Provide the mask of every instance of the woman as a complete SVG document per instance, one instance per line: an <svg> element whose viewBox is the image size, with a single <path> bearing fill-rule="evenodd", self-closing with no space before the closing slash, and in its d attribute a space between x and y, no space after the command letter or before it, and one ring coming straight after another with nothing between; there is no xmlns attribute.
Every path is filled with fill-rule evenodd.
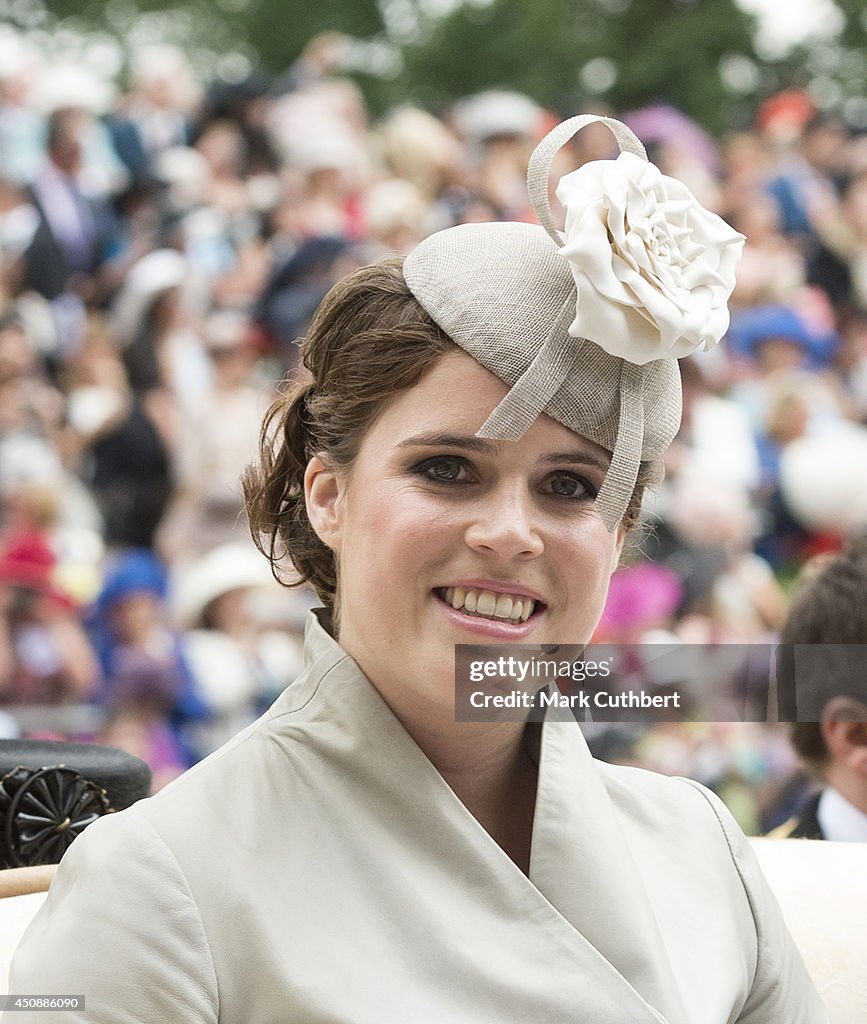
<svg viewBox="0 0 867 1024"><path fill-rule="evenodd" d="M591 636L648 472L676 431L680 403L676 366L659 353L719 340L739 236L687 200L684 189L642 162L640 145L618 122L606 121L635 157L588 166L561 183L569 243L559 252L541 228L527 225L467 225L432 236L407 259L361 270L327 295L305 341L304 358L313 379L288 392L266 423L261 466L247 476L251 520L275 562L285 553L326 605L307 622L306 670L262 719L154 799L94 826L75 845L12 967L13 991L87 991L87 1021L520 1022L813 1024L827 1019L743 837L718 801L695 783L593 762L575 722L456 723L453 654L457 643L581 643ZM596 117L569 121L541 144L531 167L531 194L549 231L558 239L547 204L547 164L565 138ZM623 227L633 261L644 231L646 264L616 292L612 241Z"/></svg>

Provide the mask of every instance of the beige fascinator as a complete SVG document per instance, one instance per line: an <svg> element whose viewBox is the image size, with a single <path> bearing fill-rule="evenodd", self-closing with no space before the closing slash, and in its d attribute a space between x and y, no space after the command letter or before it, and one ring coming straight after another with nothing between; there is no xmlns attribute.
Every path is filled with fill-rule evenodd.
<svg viewBox="0 0 867 1024"><path fill-rule="evenodd" d="M617 529L632 494L641 462L659 460L681 424L681 390L676 358L717 345L730 323L727 304L735 282L735 270L745 239L714 214L704 209L681 182L665 175L648 160L642 144L625 125L614 119L584 114L565 121L546 136L532 154L528 174L529 196L542 225L495 223L459 225L429 236L406 259L403 272L411 292L435 321L456 343L512 388L479 430L478 437L519 440L542 412L613 453L610 466L595 506L609 531ZM622 151L616 160L592 161L561 178L556 193L567 214L563 234L555 227L547 195L553 155L579 130L596 121L610 128Z"/></svg>

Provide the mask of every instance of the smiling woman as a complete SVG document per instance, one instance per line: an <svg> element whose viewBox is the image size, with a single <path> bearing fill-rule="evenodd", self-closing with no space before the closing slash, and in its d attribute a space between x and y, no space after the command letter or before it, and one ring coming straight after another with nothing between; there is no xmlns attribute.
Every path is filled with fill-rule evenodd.
<svg viewBox="0 0 867 1024"><path fill-rule="evenodd" d="M63 1021L345 1024L572 1024L824 1024L823 1009L744 837L718 800L695 782L594 762L574 720L458 722L455 713L455 645L578 645L591 638L646 480L680 423L680 383L674 356L719 341L741 238L645 161L640 143L618 122L602 118L629 152L566 176L567 239L552 224L547 195L549 162L565 139L596 117L569 121L542 141L530 165L530 190L543 224L473 224L432 235L407 258L360 270L327 295L301 348L309 378L292 384L265 420L259 465L244 480L252 527L274 568L313 585L322 603L306 624L305 670L258 722L155 797L92 825L62 861L48 900L26 935L12 966L13 991L87 992L87 1015L64 1012Z"/></svg>
<svg viewBox="0 0 867 1024"><path fill-rule="evenodd" d="M422 707L444 719L454 719L454 644L497 641L588 642L598 620L622 544L622 530L609 534L594 508L594 498L604 479L607 458L602 450L546 416L539 417L519 442L482 440L475 436L487 414L508 392L503 382L454 345L413 386L393 398L369 427L350 470L334 470L324 455L311 458L306 471L307 509L316 532L336 555L338 638L411 733L417 735ZM516 601L521 606L517 622L511 622Z"/></svg>
<svg viewBox="0 0 867 1024"><path fill-rule="evenodd" d="M359 270L335 286L322 302L303 343L304 363L312 376L292 384L270 410L263 425L261 463L247 474L245 490L253 535L285 582L308 582L328 608L334 608L337 580L334 554L310 525L303 482L309 459L315 454L325 458L330 466L347 472L355 460L370 425L396 395L418 383L440 356L461 351L416 299L403 276L403 260L395 258ZM642 463L621 525L627 531L637 524L644 488L658 469L653 461ZM445 419L442 431L426 439L415 437L421 447L425 441L441 455L456 440L452 422ZM585 440L586 463L604 474L610 462L610 452ZM464 448L490 455L494 446L475 436L476 428L464 438ZM460 377L452 374L444 392L452 390ZM479 368L473 360L463 364Z"/></svg>

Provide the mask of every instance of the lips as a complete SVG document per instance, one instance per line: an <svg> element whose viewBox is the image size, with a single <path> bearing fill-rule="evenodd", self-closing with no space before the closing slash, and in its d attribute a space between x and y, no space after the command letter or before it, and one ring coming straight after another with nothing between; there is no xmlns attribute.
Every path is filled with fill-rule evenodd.
<svg viewBox="0 0 867 1024"><path fill-rule="evenodd" d="M512 593L495 591L480 587L470 587L458 586L454 587L437 588L436 593L447 604L456 610L471 616L516 625L526 622L542 604L524 593Z"/></svg>

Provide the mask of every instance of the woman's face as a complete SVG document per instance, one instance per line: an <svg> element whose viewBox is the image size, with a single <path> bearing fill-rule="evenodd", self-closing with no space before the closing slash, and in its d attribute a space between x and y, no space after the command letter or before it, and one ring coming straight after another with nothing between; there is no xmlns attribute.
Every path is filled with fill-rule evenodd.
<svg viewBox="0 0 867 1024"><path fill-rule="evenodd" d="M339 582L339 640L395 710L409 704L452 709L454 704L454 645L516 642L578 644L588 641L597 623L622 546L622 533L609 535L592 501L602 484L609 459L608 453L546 416L540 416L519 442L481 440L474 436L508 389L500 380L465 353L457 350L441 357L416 386L398 395L369 429L349 474L331 472L317 457L310 461L305 481L310 519L319 536L337 553Z"/></svg>

